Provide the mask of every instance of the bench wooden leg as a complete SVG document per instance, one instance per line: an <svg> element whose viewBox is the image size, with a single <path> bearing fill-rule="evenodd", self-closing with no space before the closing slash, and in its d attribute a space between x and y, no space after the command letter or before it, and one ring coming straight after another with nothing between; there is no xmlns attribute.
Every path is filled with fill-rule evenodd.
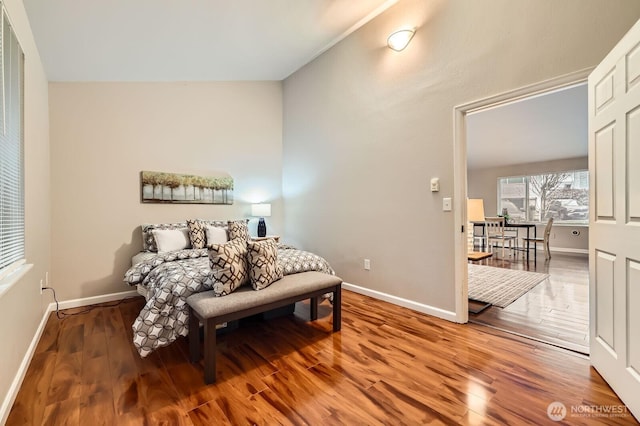
<svg viewBox="0 0 640 426"><path fill-rule="evenodd" d="M341 285L337 285L333 293L333 331L336 332L341 329Z"/></svg>
<svg viewBox="0 0 640 426"><path fill-rule="evenodd" d="M212 319L206 319L204 325L204 376L206 384L213 384L216 380L216 322Z"/></svg>
<svg viewBox="0 0 640 426"><path fill-rule="evenodd" d="M310 320L313 321L317 320L318 316L318 306L319 300L318 302L318 297L311 297L310 300Z"/></svg>
<svg viewBox="0 0 640 426"><path fill-rule="evenodd" d="M200 343L199 324L199 320L196 316L191 308L189 310L189 346L190 358L191 362L195 363L199 361L200 357Z"/></svg>

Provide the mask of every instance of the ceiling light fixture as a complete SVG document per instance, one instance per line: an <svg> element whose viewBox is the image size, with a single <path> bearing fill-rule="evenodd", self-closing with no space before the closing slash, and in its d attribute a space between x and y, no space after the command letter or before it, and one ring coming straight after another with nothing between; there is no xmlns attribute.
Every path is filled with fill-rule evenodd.
<svg viewBox="0 0 640 426"><path fill-rule="evenodd" d="M415 33L415 28L410 29L405 29L397 31L393 33L389 36L387 40L387 44L389 48L395 51L401 51L405 49L413 37Z"/></svg>

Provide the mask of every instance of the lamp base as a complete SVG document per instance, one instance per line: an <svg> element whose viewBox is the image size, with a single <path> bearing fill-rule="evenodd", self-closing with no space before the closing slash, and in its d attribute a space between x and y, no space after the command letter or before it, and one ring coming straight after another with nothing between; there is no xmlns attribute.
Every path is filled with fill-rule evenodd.
<svg viewBox="0 0 640 426"><path fill-rule="evenodd" d="M257 230L257 236L260 237L265 237L266 235L266 224L264 218L260 218L258 223Z"/></svg>

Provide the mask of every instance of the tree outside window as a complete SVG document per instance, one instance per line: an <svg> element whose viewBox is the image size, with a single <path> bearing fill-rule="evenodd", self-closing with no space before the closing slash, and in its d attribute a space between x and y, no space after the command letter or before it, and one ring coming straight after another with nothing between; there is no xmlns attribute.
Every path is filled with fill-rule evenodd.
<svg viewBox="0 0 640 426"><path fill-rule="evenodd" d="M498 179L499 195L499 211L506 211L510 219L540 222L546 222L549 218L553 218L555 223L588 223L589 211L589 186L588 171L584 170L561 172L515 177L502 178Z"/></svg>

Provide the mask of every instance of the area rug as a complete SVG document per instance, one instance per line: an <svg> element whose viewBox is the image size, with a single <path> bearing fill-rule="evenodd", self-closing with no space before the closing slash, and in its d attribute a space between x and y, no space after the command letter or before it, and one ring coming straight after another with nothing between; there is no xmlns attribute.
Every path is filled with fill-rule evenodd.
<svg viewBox="0 0 640 426"><path fill-rule="evenodd" d="M468 298L474 300L484 302L499 307L504 308L519 298L549 276L548 274L499 268L473 264L468 264Z"/></svg>

